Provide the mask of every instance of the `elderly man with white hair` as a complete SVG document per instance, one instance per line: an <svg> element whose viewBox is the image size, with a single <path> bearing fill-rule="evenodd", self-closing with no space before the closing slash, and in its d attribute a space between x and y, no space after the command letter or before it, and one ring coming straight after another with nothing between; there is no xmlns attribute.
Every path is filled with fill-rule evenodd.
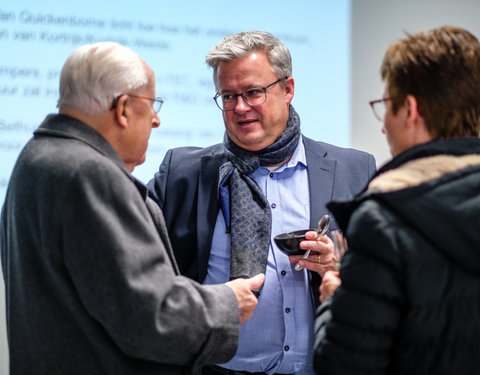
<svg viewBox="0 0 480 375"><path fill-rule="evenodd" d="M163 101L155 96L155 78L152 69L133 51L116 43L103 42L80 47L69 56L62 70L60 84L59 113L48 116L22 151L12 174L2 212L1 236L2 264L6 287L8 336L11 374L145 374L160 373L177 374L192 373L202 364L229 360L237 349L239 325L250 317L258 301L252 291L263 283L263 275L219 285L203 286L179 274L165 227L162 213L148 196L146 187L131 175L133 168L144 161L150 132L161 124L157 113Z"/></svg>

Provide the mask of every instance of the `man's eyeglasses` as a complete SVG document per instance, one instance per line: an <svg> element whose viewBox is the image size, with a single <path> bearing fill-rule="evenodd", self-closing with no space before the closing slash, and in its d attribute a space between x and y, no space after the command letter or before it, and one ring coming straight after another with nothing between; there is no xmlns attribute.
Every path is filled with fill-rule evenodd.
<svg viewBox="0 0 480 375"><path fill-rule="evenodd" d="M287 79L289 77L285 77L279 79L272 83L264 87L258 87L249 89L241 93L237 94L227 93L223 94L217 93L213 98L219 108L223 111L229 111L234 110L237 104L238 98L240 95L247 105L251 106L255 106L260 105L266 102L267 98L267 89L280 82Z"/></svg>
<svg viewBox="0 0 480 375"><path fill-rule="evenodd" d="M164 101L163 99L159 97L153 98L131 94L121 94L116 97L113 100L111 109L117 108L116 107L121 96L126 95L133 97L142 99L146 99L152 102L152 105L156 113L159 113L160 110Z"/></svg>
<svg viewBox="0 0 480 375"><path fill-rule="evenodd" d="M386 102L390 100L392 100L392 98L385 98L381 99L375 100L369 102L370 105L375 116L379 121L383 122L386 112L387 107L386 106Z"/></svg>

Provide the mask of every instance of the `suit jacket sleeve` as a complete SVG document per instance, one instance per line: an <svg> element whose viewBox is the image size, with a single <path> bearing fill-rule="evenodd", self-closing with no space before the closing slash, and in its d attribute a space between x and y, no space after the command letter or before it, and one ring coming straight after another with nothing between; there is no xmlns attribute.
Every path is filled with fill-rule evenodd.
<svg viewBox="0 0 480 375"><path fill-rule="evenodd" d="M218 170L220 165L224 162L223 145L215 145L204 149L196 147L185 147L169 150L154 177L147 185L150 194L162 209L173 249L181 273L186 276L202 283L207 272L209 254L215 223L219 208L217 192Z"/></svg>

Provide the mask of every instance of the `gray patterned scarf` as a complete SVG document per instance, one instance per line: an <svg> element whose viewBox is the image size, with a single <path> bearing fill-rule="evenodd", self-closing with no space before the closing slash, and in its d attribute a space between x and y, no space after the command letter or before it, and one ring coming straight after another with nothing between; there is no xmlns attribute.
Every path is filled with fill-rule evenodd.
<svg viewBox="0 0 480 375"><path fill-rule="evenodd" d="M271 235L271 225L272 221L269 203L259 187L249 175L259 167L277 164L283 161L293 154L300 138L300 118L291 104L289 110L289 117L286 128L273 144L262 150L253 152L241 148L234 143L225 132L224 145L226 147L229 161L222 165L219 172L219 195L221 206L227 229L227 233L231 233L231 249L230 280L241 277L251 277L259 273L265 273L267 258Z"/></svg>

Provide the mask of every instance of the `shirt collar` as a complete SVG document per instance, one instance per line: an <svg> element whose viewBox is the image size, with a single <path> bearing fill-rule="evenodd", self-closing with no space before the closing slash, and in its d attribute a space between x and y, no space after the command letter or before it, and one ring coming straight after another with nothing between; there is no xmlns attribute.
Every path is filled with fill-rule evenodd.
<svg viewBox="0 0 480 375"><path fill-rule="evenodd" d="M289 168L294 168L300 164L307 167L307 162L306 158L305 149L302 136L301 135L299 141L289 161L281 166L274 170L275 173L279 173ZM261 166L249 175L252 177L258 174L263 174L270 173L270 171L266 166Z"/></svg>

